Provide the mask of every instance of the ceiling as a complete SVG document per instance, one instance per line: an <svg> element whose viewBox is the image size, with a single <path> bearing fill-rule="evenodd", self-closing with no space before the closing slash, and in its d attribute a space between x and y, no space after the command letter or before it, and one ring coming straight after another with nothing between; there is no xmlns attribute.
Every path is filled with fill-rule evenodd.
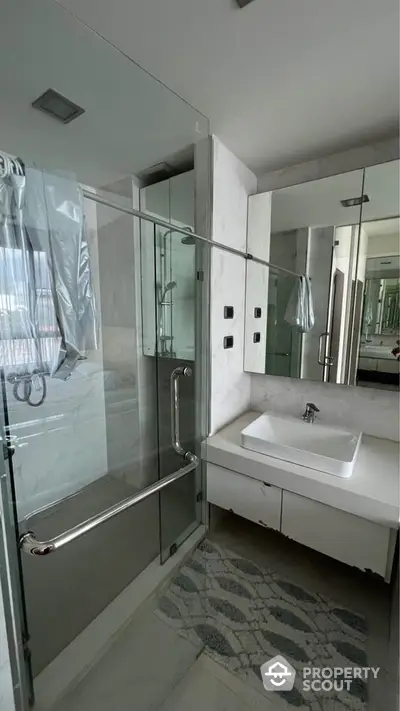
<svg viewBox="0 0 400 711"><path fill-rule="evenodd" d="M257 174L394 135L398 128L399 95L399 0L300 0L256 0L240 11L233 0L141 0L61 0L62 4L210 119L212 131Z"/></svg>
<svg viewBox="0 0 400 711"><path fill-rule="evenodd" d="M83 25L52 0L2 0L0 30L0 151L19 156L25 161L34 161L50 170L59 169L75 173L80 181L95 187L108 185L110 192L118 192L121 182L114 188L115 182L128 175L135 175L155 164L186 152L196 140L209 133L209 124L207 119ZM85 113L66 125L31 106L32 102L51 87L85 109Z"/></svg>

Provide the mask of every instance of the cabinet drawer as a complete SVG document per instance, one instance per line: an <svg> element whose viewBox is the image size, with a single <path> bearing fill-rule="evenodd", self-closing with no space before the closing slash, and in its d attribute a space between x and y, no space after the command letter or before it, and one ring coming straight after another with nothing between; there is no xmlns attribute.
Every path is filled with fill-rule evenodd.
<svg viewBox="0 0 400 711"><path fill-rule="evenodd" d="M391 529L320 503L289 492L283 491L282 520L282 533L301 543L336 559L364 570L369 570L385 577L389 549Z"/></svg>
<svg viewBox="0 0 400 711"><path fill-rule="evenodd" d="M247 519L275 529L280 530L282 490L246 476L213 464L207 463L207 498L209 502L227 510L231 510L235 513Z"/></svg>

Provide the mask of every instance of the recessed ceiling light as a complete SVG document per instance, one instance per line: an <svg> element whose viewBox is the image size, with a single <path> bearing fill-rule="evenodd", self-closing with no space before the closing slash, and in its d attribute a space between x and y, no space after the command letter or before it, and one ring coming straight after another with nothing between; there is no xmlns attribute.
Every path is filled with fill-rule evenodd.
<svg viewBox="0 0 400 711"><path fill-rule="evenodd" d="M370 200L368 195L365 194L361 196L354 198L344 199L340 201L342 206L347 208L348 207L353 207L361 205L361 204L369 202Z"/></svg>
<svg viewBox="0 0 400 711"><path fill-rule="evenodd" d="M32 106L44 112L65 124L70 122L85 112L84 109L51 88L46 91L32 103Z"/></svg>

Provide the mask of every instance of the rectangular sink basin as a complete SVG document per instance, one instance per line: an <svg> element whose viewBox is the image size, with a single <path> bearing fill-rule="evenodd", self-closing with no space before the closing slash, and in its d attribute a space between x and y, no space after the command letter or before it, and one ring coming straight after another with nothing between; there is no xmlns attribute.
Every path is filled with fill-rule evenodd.
<svg viewBox="0 0 400 711"><path fill-rule="evenodd" d="M360 445L362 433L354 433L338 427L322 424L317 421L313 423L306 423L300 418L295 418L264 413L241 432L241 445L245 448L263 454L337 476L347 478L351 476L357 457Z"/></svg>

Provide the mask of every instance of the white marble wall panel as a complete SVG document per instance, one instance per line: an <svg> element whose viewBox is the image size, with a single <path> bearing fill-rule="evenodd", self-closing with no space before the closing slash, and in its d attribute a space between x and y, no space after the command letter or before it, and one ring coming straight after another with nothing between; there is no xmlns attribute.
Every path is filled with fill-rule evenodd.
<svg viewBox="0 0 400 711"><path fill-rule="evenodd" d="M265 373L268 298L269 268L250 260L246 264L246 297L244 371L261 373ZM272 193L264 193L248 197L248 206L247 251L258 258L268 261L270 256L271 198ZM261 309L261 316L255 316L255 308ZM259 342L254 337L255 333L259 334Z"/></svg>
<svg viewBox="0 0 400 711"><path fill-rule="evenodd" d="M322 421L361 431L369 435L399 441L400 434L399 423L399 397L398 392L316 382L275 376L251 375L251 408L261 412L267 410L277 413L302 416L307 401L313 401L320 409L318 416Z"/></svg>
<svg viewBox="0 0 400 711"><path fill-rule="evenodd" d="M103 355L100 337L100 345L98 351L87 351L87 360L79 362L68 381L47 378L47 398L41 407L34 408L17 401L12 395L12 385L6 384L8 410L11 435L15 448L13 461L19 518L74 492L107 472L103 371ZM90 250L92 275L95 293L100 334L101 330L97 226L95 204L85 199L85 208Z"/></svg>
<svg viewBox="0 0 400 711"><path fill-rule="evenodd" d="M245 276L246 264L245 259L213 247L211 257L211 322L210 326L211 346L211 409L210 416L211 432L215 432L237 416L248 407L250 399L250 376L243 371L245 294ZM213 138L213 196L212 239L246 252L247 228L247 201L249 195L255 193L257 186L256 178L218 139ZM224 306L234 306L234 319L224 319ZM234 336L234 348L224 349L224 336Z"/></svg>
<svg viewBox="0 0 400 711"><path fill-rule="evenodd" d="M11 386L7 385L11 438L16 449L13 461L19 518L73 493L107 472L103 377L102 366L92 358L78 366L68 381L49 380L46 400L40 408L35 409L13 399Z"/></svg>

